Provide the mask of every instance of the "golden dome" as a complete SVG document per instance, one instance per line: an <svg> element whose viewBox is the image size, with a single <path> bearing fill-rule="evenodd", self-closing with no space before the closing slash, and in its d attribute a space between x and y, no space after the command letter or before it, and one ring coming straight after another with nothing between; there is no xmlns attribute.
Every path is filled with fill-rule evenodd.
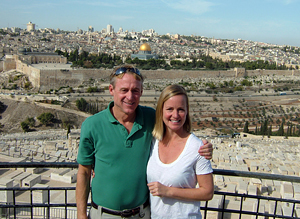
<svg viewBox="0 0 300 219"><path fill-rule="evenodd" d="M148 43L145 43L141 45L139 49L141 51L151 51L151 48Z"/></svg>

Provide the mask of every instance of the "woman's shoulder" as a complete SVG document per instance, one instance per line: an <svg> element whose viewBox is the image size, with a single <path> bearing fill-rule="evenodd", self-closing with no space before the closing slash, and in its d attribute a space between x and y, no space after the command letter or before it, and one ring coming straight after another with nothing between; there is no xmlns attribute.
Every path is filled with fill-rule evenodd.
<svg viewBox="0 0 300 219"><path fill-rule="evenodd" d="M185 146L185 150L184 150L186 155L191 156L191 154L194 154L195 156L199 155L198 151L199 149L203 144L202 140L198 138L198 137L191 133L187 141Z"/></svg>
<svg viewBox="0 0 300 219"><path fill-rule="evenodd" d="M199 138L193 133L191 133L189 137L189 143L193 145L202 146L203 144L202 140Z"/></svg>

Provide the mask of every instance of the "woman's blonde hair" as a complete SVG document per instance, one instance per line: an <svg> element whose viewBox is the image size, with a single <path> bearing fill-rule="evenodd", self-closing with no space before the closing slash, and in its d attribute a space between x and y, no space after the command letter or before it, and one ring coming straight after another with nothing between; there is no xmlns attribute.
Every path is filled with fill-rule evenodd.
<svg viewBox="0 0 300 219"><path fill-rule="evenodd" d="M168 85L162 92L157 103L156 112L155 126L152 132L153 136L157 139L161 141L164 136L166 130L165 125L163 121L163 107L165 102L172 97L178 95L183 95L186 97L187 111L186 120L183 126L183 128L188 132L192 131L191 130L191 121L189 111L189 102L188 97L186 91L182 86L178 85Z"/></svg>

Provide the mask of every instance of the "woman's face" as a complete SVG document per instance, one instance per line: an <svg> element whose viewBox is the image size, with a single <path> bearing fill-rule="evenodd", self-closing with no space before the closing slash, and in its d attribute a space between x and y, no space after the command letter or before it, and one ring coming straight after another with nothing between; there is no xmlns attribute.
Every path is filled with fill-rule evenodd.
<svg viewBox="0 0 300 219"><path fill-rule="evenodd" d="M183 95L177 95L172 97L165 102L163 106L163 121L166 127L166 129L168 129L175 132L181 131L183 130L183 126L186 120L187 113L187 101L185 96Z"/></svg>

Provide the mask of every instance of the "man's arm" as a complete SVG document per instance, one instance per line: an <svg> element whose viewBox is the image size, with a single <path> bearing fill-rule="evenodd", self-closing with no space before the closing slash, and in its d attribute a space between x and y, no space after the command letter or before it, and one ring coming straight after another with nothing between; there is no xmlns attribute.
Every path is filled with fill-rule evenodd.
<svg viewBox="0 0 300 219"><path fill-rule="evenodd" d="M87 206L88 196L90 191L90 187L91 169L91 165L83 165L79 164L78 167L77 180L76 189L76 193L77 213L77 218L80 219L87 219Z"/></svg>
<svg viewBox="0 0 300 219"><path fill-rule="evenodd" d="M200 147L200 149L198 151L199 154L209 160L212 159L213 153L213 149L212 144L207 141L208 140L203 139L202 141L204 145Z"/></svg>

